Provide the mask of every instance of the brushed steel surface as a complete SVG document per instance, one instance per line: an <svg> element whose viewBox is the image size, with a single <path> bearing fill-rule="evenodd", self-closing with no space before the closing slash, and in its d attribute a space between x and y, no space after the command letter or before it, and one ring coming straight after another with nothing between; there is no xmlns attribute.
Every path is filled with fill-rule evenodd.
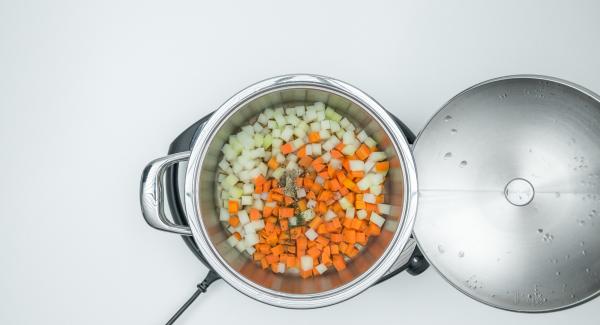
<svg viewBox="0 0 600 325"><path fill-rule="evenodd" d="M600 99L590 91L562 80L540 76L509 76L488 81L466 90L449 101L429 122L417 139L414 150L419 180L419 206L414 232L421 250L432 265L455 287L475 299L498 308L523 312L553 311L573 306L596 296L600 289ZM511 183L516 178L531 184L531 190L522 182Z"/></svg>

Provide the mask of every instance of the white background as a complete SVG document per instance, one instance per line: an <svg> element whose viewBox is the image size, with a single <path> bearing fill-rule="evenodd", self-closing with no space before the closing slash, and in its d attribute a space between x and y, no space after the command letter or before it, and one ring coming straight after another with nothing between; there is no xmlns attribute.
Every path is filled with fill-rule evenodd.
<svg viewBox="0 0 600 325"><path fill-rule="evenodd" d="M240 89L265 78L285 73L306 72L332 76L356 85L382 103L417 133L444 102L468 86L497 76L520 73L544 74L564 78L600 93L600 2L588 1L400 2L258 1L201 3L197 1L0 1L0 244L0 324L163 324L195 288L207 271L176 236L153 230L142 220L138 200L139 176L146 162L165 154L170 141L186 127L215 108ZM246 297L219 281L191 307L177 324L209 324L218 321L240 324L408 323L517 324L561 324L575 321L579 324L596 324L600 318L600 299L566 311L540 315L519 314L493 309L463 296L431 269L416 278L405 273L340 305L317 310L297 311L273 308Z"/></svg>

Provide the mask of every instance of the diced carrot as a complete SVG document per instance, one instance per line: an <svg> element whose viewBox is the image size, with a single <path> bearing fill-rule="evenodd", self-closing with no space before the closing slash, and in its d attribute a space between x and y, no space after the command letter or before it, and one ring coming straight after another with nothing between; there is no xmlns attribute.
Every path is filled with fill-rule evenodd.
<svg viewBox="0 0 600 325"><path fill-rule="evenodd" d="M269 266L268 262L267 261L266 257L265 257L261 259L261 266L263 269L267 269Z"/></svg>
<svg viewBox="0 0 600 325"><path fill-rule="evenodd" d="M314 192L310 191L307 194L307 198L310 200L316 200L316 194Z"/></svg>
<svg viewBox="0 0 600 325"><path fill-rule="evenodd" d="M341 224L338 218L335 218L330 222L326 224L326 228L328 231L329 232L334 232L341 228Z"/></svg>
<svg viewBox="0 0 600 325"><path fill-rule="evenodd" d="M363 222L363 221L357 218L353 218L352 221L350 228L355 229L353 230L358 230L360 229Z"/></svg>
<svg viewBox="0 0 600 325"><path fill-rule="evenodd" d="M349 257L351 258L355 257L358 253L359 252L357 248L353 246L349 246L346 250L345 254Z"/></svg>
<svg viewBox="0 0 600 325"><path fill-rule="evenodd" d="M319 225L323 222L322 218L319 216L317 216L311 220L309 224L309 227L313 229L317 229Z"/></svg>
<svg viewBox="0 0 600 325"><path fill-rule="evenodd" d="M317 228L317 233L321 235L322 235L327 233L327 230L324 224L320 224Z"/></svg>
<svg viewBox="0 0 600 325"><path fill-rule="evenodd" d="M333 149L330 152L330 154L333 158L340 159L344 157L344 156L340 151Z"/></svg>
<svg viewBox="0 0 600 325"><path fill-rule="evenodd" d="M268 161L267 166L273 170L277 169L279 165L274 156Z"/></svg>
<svg viewBox="0 0 600 325"><path fill-rule="evenodd" d="M345 145L343 142L341 142L335 146L335 149L341 152L344 149Z"/></svg>
<svg viewBox="0 0 600 325"><path fill-rule="evenodd" d="M350 244L353 245L356 241L356 231L352 229L344 229L343 233L342 233L344 240L345 241Z"/></svg>
<svg viewBox="0 0 600 325"><path fill-rule="evenodd" d="M297 201L297 204L300 211L305 211L307 207L307 203L305 199L300 199L302 200Z"/></svg>
<svg viewBox="0 0 600 325"><path fill-rule="evenodd" d="M261 218L259 210L255 208L251 208L250 211L249 215L251 220L259 220Z"/></svg>
<svg viewBox="0 0 600 325"><path fill-rule="evenodd" d="M265 257L267 262L269 265L278 262L278 256L273 254L270 254Z"/></svg>
<svg viewBox="0 0 600 325"><path fill-rule="evenodd" d="M319 163L315 164L314 161L312 165L314 169L318 172L322 171L326 166L326 165L322 163Z"/></svg>
<svg viewBox="0 0 600 325"><path fill-rule="evenodd" d="M239 225L240 221L238 217L236 216L230 216L229 221L228 221L231 226L233 227L237 227Z"/></svg>
<svg viewBox="0 0 600 325"><path fill-rule="evenodd" d="M306 250L308 242L307 238L302 235L296 239L296 243L297 255L299 256L303 256Z"/></svg>
<svg viewBox="0 0 600 325"><path fill-rule="evenodd" d="M333 196L332 192L328 191L324 190L326 191L323 191L319 194L318 199L320 201L326 201L330 200Z"/></svg>
<svg viewBox="0 0 600 325"><path fill-rule="evenodd" d="M306 156L306 146L302 146L297 152L297 156L301 158Z"/></svg>
<svg viewBox="0 0 600 325"><path fill-rule="evenodd" d="M263 209L263 216L266 218L270 217L272 214L273 208L268 206L264 206Z"/></svg>
<svg viewBox="0 0 600 325"><path fill-rule="evenodd" d="M338 243L342 242L343 238L342 234L334 233L335 234L331 234L330 240L332 241L330 242Z"/></svg>
<svg viewBox="0 0 600 325"><path fill-rule="evenodd" d="M316 143L320 141L320 136L319 132L309 132L308 134L308 138L311 143Z"/></svg>
<svg viewBox="0 0 600 325"><path fill-rule="evenodd" d="M326 180L330 178L328 171L324 168L320 173L319 171L319 176ZM328 165L324 165L325 167Z"/></svg>
<svg viewBox="0 0 600 325"><path fill-rule="evenodd" d="M348 243L344 242L340 242L342 243L339 243L339 250L341 253L345 253L345 251L346 251L348 247Z"/></svg>
<svg viewBox="0 0 600 325"><path fill-rule="evenodd" d="M288 268L292 268L296 266L296 262L297 260L295 255L288 255L286 258L286 265Z"/></svg>
<svg viewBox="0 0 600 325"><path fill-rule="evenodd" d="M375 164L375 170L378 172L384 172L389 170L389 161L383 161Z"/></svg>
<svg viewBox="0 0 600 325"><path fill-rule="evenodd" d="M351 177L357 179L355 178L362 179L364 176L364 171L351 171L350 174Z"/></svg>
<svg viewBox="0 0 600 325"><path fill-rule="evenodd" d="M283 254L284 253L284 249L282 245L278 245L276 246L271 248L271 250L272 254L277 255Z"/></svg>
<svg viewBox="0 0 600 325"><path fill-rule="evenodd" d="M231 214L237 214L238 212L239 206L239 202L236 200L229 200L228 205L228 212Z"/></svg>
<svg viewBox="0 0 600 325"><path fill-rule="evenodd" d="M368 234L374 236L378 236L381 232L381 228L375 224L371 222L368 227Z"/></svg>
<svg viewBox="0 0 600 325"><path fill-rule="evenodd" d="M346 188L355 192L358 190L357 185L351 180L349 178L345 178L342 183Z"/></svg>
<svg viewBox="0 0 600 325"><path fill-rule="evenodd" d="M273 201L282 202L283 202L283 198L284 199L282 194L276 193L274 190L270 192L270 197Z"/></svg>
<svg viewBox="0 0 600 325"><path fill-rule="evenodd" d="M280 207L279 210L279 217L284 218L289 218L293 216L294 214L294 209L292 208L286 208Z"/></svg>
<svg viewBox="0 0 600 325"><path fill-rule="evenodd" d="M328 239L323 236L318 236L315 241L323 246L328 245L329 241Z"/></svg>
<svg viewBox="0 0 600 325"><path fill-rule="evenodd" d="M254 183L256 186L260 186L264 184L266 180L262 174L261 174L259 175L254 179Z"/></svg>
<svg viewBox="0 0 600 325"><path fill-rule="evenodd" d="M342 186L339 190L339 192L341 195L345 195L349 193L349 190L347 188L343 187Z"/></svg>
<svg viewBox="0 0 600 325"><path fill-rule="evenodd" d="M330 244L331 253L332 255L337 254L339 254L339 245L335 244Z"/></svg>
<svg viewBox="0 0 600 325"><path fill-rule="evenodd" d="M282 231L287 231L289 227L289 223L287 219L283 219L279 221L280 225Z"/></svg>
<svg viewBox="0 0 600 325"><path fill-rule="evenodd" d="M321 263L322 263L327 266L329 266L332 264L331 257L331 250L329 246L325 246L322 251L321 256Z"/></svg>
<svg viewBox="0 0 600 325"><path fill-rule="evenodd" d="M310 188L310 191L315 192L313 193L317 194L321 191L321 187L318 183L314 182Z"/></svg>
<svg viewBox="0 0 600 325"><path fill-rule="evenodd" d="M311 164L313 161L313 159L309 156L305 155L298 161L298 165L304 168L308 168Z"/></svg>
<svg viewBox="0 0 600 325"><path fill-rule="evenodd" d="M338 272L343 270L346 268L346 264L342 256L338 254L332 256L332 262L335 268Z"/></svg>
<svg viewBox="0 0 600 325"><path fill-rule="evenodd" d="M315 247L311 247L313 248L308 249L307 254L308 255L312 257L314 259L318 258L321 254L321 250Z"/></svg>
<svg viewBox="0 0 600 325"><path fill-rule="evenodd" d="M289 206L293 204L294 203L294 199L286 195L284 195L284 201L286 206Z"/></svg>
<svg viewBox="0 0 600 325"><path fill-rule="evenodd" d="M330 184L330 189L333 191L338 191L340 188L340 184L338 180L336 179L332 179L329 184Z"/></svg>
<svg viewBox="0 0 600 325"><path fill-rule="evenodd" d="M285 155L286 155L292 152L293 150L293 146L291 142L288 142L280 147L281 153Z"/></svg>
<svg viewBox="0 0 600 325"><path fill-rule="evenodd" d="M312 270L308 270L306 271L302 271L300 272L300 276L305 279L312 276L313 274Z"/></svg>
<svg viewBox="0 0 600 325"><path fill-rule="evenodd" d="M264 258L265 255L260 252L256 251L253 255L253 260L255 261L259 261L263 258Z"/></svg>
<svg viewBox="0 0 600 325"><path fill-rule="evenodd" d="M370 156L370 151L368 147L364 144L361 144L355 153L356 157L363 161L368 158L369 154Z"/></svg>
<svg viewBox="0 0 600 325"><path fill-rule="evenodd" d="M356 232L356 242L364 246L367 244L367 238L365 232Z"/></svg>

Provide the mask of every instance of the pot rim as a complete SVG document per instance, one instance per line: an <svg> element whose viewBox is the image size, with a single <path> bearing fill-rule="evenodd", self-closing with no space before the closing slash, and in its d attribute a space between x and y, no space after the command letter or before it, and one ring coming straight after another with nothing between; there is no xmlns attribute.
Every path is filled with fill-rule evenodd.
<svg viewBox="0 0 600 325"><path fill-rule="evenodd" d="M206 141L195 141L192 148L185 179L185 201L186 213L193 237L202 253L212 268L229 284L237 290L254 299L275 306L287 308L318 308L338 303L355 296L371 286L386 273L400 254L411 236L417 210L417 178L416 169L410 146L399 127L381 105L361 90L341 81L329 77L307 74L290 74L267 79L254 84L237 93L218 108L206 123L197 138ZM400 153L399 159L403 170L404 184L404 204L401 216L401 224L381 257L365 272L346 284L331 290L310 294L291 294L270 289L261 286L246 279L229 266L209 240L200 214L199 189L199 173L209 145L217 131L231 115L250 101L269 92L290 88L313 88L333 93L349 99L357 103L376 120L388 134L396 151Z"/></svg>

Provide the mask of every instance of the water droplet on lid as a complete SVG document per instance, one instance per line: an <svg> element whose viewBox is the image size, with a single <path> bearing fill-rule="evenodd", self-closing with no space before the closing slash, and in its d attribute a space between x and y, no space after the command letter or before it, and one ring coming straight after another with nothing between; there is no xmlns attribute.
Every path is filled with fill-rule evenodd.
<svg viewBox="0 0 600 325"><path fill-rule="evenodd" d="M539 233L543 233L543 229L541 228L540 228L536 231Z"/></svg>
<svg viewBox="0 0 600 325"><path fill-rule="evenodd" d="M543 302L547 302L547 298L543 298Z"/></svg>
<svg viewBox="0 0 600 325"><path fill-rule="evenodd" d="M584 250L582 250L581 253L582 255L586 255L586 251Z"/></svg>
<svg viewBox="0 0 600 325"><path fill-rule="evenodd" d="M582 240L580 243L580 247L581 245L583 247L585 244L584 240L583 242Z"/></svg>
<svg viewBox="0 0 600 325"><path fill-rule="evenodd" d="M579 220L578 223L581 227L582 226L585 224L585 221L583 220Z"/></svg>
<svg viewBox="0 0 600 325"><path fill-rule="evenodd" d="M444 247L442 245L438 245L437 248L439 252L439 253L443 254L445 251Z"/></svg>
<svg viewBox="0 0 600 325"><path fill-rule="evenodd" d="M448 115L444 118L445 123L446 122L447 122L451 120L452 118L452 116Z"/></svg>
<svg viewBox="0 0 600 325"><path fill-rule="evenodd" d="M456 134L457 133L457 129L451 129L451 134Z"/></svg>
<svg viewBox="0 0 600 325"><path fill-rule="evenodd" d="M451 152L447 152L444 156L444 159L450 159L452 157L452 153Z"/></svg>
<svg viewBox="0 0 600 325"><path fill-rule="evenodd" d="M571 298L575 298L575 295L573 294L570 295Z"/></svg>
<svg viewBox="0 0 600 325"><path fill-rule="evenodd" d="M558 271L554 274L556 274L556 276L560 276L561 273Z"/></svg>
<svg viewBox="0 0 600 325"><path fill-rule="evenodd" d="M557 198L560 197L560 193L558 192L556 192L555 195Z"/></svg>
<svg viewBox="0 0 600 325"><path fill-rule="evenodd" d="M458 257L460 258L464 257L464 252L463 251L459 251L458 253Z"/></svg>
<svg viewBox="0 0 600 325"><path fill-rule="evenodd" d="M586 273L589 273L590 271L589 267L588 269L587 267L585 270Z"/></svg>
<svg viewBox="0 0 600 325"><path fill-rule="evenodd" d="M466 160L464 160L460 162L459 166L462 167L466 167L467 165L468 164Z"/></svg>

